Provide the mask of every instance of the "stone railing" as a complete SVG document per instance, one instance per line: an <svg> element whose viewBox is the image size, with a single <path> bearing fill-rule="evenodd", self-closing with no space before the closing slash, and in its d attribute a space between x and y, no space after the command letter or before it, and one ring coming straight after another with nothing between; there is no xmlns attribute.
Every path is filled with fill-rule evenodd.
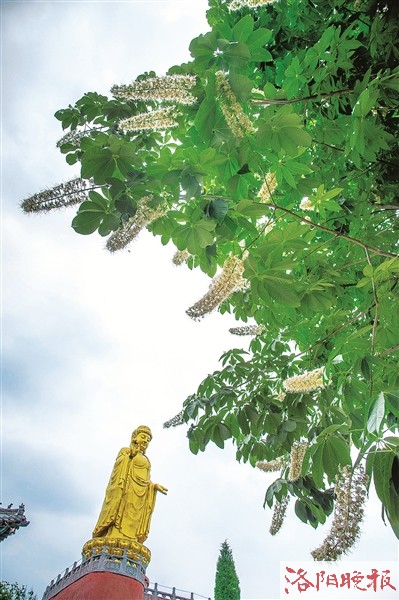
<svg viewBox="0 0 399 600"><path fill-rule="evenodd" d="M183 590L179 590L174 587L172 588L167 588L156 583L150 583L144 594L144 600L211 600L211 599L192 592L187 592Z"/></svg>
<svg viewBox="0 0 399 600"><path fill-rule="evenodd" d="M45 591L42 600L49 600L64 589L82 577L90 573L97 572L109 572L131 577L140 582L144 585L144 600L211 600L211 599L192 592L162 586L157 583L149 583L148 579L145 575L145 567L141 562L128 557L126 553L121 556L116 556L111 554L104 549L104 551L87 559L74 562L72 566L67 568L52 581Z"/></svg>
<svg viewBox="0 0 399 600"><path fill-rule="evenodd" d="M149 581L145 576L145 568L140 561L134 560L128 557L126 553L121 556L115 556L105 551L101 553L93 556L86 560L76 561L72 566L67 568L64 572L58 575L56 579L51 581L50 585L45 590L42 600L47 600L67 587L88 573L99 572L109 572L131 577L145 585Z"/></svg>

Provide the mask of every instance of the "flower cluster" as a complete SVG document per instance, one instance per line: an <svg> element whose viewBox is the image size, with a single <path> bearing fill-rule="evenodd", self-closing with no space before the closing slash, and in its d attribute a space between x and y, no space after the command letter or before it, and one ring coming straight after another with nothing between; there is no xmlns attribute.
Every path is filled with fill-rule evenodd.
<svg viewBox="0 0 399 600"><path fill-rule="evenodd" d="M228 125L234 135L238 138L243 137L249 133L254 133L254 128L248 116L244 112L237 100L231 88L226 74L222 71L218 71L216 74L216 84L217 96L219 100L221 109Z"/></svg>
<svg viewBox="0 0 399 600"><path fill-rule="evenodd" d="M65 144L69 144L75 147L79 147L82 138L87 136L89 132L85 131L79 131L75 130L65 134L57 143L56 146L58 148Z"/></svg>
<svg viewBox="0 0 399 600"><path fill-rule="evenodd" d="M277 0L231 0L231 1L228 7L230 11L235 11L239 10L244 7L255 8L267 5L272 3Z"/></svg>
<svg viewBox="0 0 399 600"><path fill-rule="evenodd" d="M277 459L269 461L259 461L256 463L256 467L261 470L265 472L273 472L278 471L284 466L285 462L284 458L282 457L277 458Z"/></svg>
<svg viewBox="0 0 399 600"><path fill-rule="evenodd" d="M288 481L295 482L300 478L301 474L303 461L308 445L308 441L295 441L291 449L290 465L288 477Z"/></svg>
<svg viewBox="0 0 399 600"><path fill-rule="evenodd" d="M176 415L167 421L163 423L163 428L177 427L177 426L181 425L185 422L183 417L184 411L182 410Z"/></svg>
<svg viewBox="0 0 399 600"><path fill-rule="evenodd" d="M279 402L283 402L284 401L286 397L286 393L282 391L280 391L277 395L276 397Z"/></svg>
<svg viewBox="0 0 399 600"><path fill-rule="evenodd" d="M126 85L115 85L110 89L114 97L131 100L154 101L170 101L185 105L189 105L195 103L196 99L190 92L196 83L196 77L192 75L169 75L162 77L153 77L133 82L132 84Z"/></svg>
<svg viewBox="0 0 399 600"><path fill-rule="evenodd" d="M125 132L133 132L149 130L162 130L176 127L178 124L174 117L174 107L169 107L143 113L140 113L131 117L124 119L119 122L118 127Z"/></svg>
<svg viewBox="0 0 399 600"><path fill-rule="evenodd" d="M37 212L46 212L51 210L79 204L87 199L87 187L90 182L79 178L75 178L65 183L62 183L52 188L44 190L27 198L22 201L21 206L24 212L28 213Z"/></svg>
<svg viewBox="0 0 399 600"><path fill-rule="evenodd" d="M309 372L305 372L299 375L288 378L283 383L284 390L289 393L305 393L313 391L319 388L323 388L324 384L323 379L324 367L320 367Z"/></svg>
<svg viewBox="0 0 399 600"><path fill-rule="evenodd" d="M124 224L109 237L106 244L106 248L112 253L125 248L129 243L133 241L142 230L150 223L164 214L168 209L166 203L161 203L158 207L154 208L148 206L148 202L152 200L152 196L144 196L137 202L137 210L134 216L130 217Z"/></svg>
<svg viewBox="0 0 399 600"><path fill-rule="evenodd" d="M367 488L368 478L361 465L353 470L350 466L340 467L340 471L336 479L335 494L336 498L332 525L330 531L320 547L311 552L312 555L315 560L325 560L332 561L349 552L360 535L360 527L364 513L364 506L367 494Z"/></svg>
<svg viewBox="0 0 399 600"><path fill-rule="evenodd" d="M178 249L174 255L172 259L172 261L175 266L179 266L185 263L191 255L187 250L179 251Z"/></svg>
<svg viewBox="0 0 399 600"><path fill-rule="evenodd" d="M185 312L194 320L198 320L215 309L234 292L244 287L245 283L243 276L244 267L243 260L235 255L226 260L221 273L212 280L209 291L197 302Z"/></svg>
<svg viewBox="0 0 399 600"><path fill-rule="evenodd" d="M302 210L307 211L314 211L315 209L315 207L312 202L309 198L305 196L306 197L302 198L299 208Z"/></svg>
<svg viewBox="0 0 399 600"><path fill-rule="evenodd" d="M276 175L272 172L268 172L265 177L264 181L257 195L258 198L264 203L268 203L272 200L272 196L277 186Z"/></svg>
<svg viewBox="0 0 399 600"><path fill-rule="evenodd" d="M262 325L247 325L249 326L234 327L229 329L229 332L234 335L242 336L246 336L249 335L254 336L261 335L266 329L266 327Z"/></svg>
<svg viewBox="0 0 399 600"><path fill-rule="evenodd" d="M276 501L273 513L271 525L269 531L271 535L276 535L281 528L285 517L286 511L290 498L290 496L286 495L288 496L283 497L281 501Z"/></svg>

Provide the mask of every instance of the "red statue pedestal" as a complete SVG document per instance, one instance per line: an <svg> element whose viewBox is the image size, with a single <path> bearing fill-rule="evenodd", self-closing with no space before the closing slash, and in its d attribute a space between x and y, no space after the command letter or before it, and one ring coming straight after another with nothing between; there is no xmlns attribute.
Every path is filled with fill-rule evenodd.
<svg viewBox="0 0 399 600"><path fill-rule="evenodd" d="M148 586L149 582L145 574L146 561L137 555L133 558L125 551L121 554L113 554L111 549L104 548L102 552L83 559L81 563L74 563L72 568L68 569L47 587L42 600L144 600L145 590Z"/></svg>
<svg viewBox="0 0 399 600"><path fill-rule="evenodd" d="M144 588L143 584L132 578L112 573L104 572L96 572L85 575L76 581L72 583L59 592L47 597L56 600L144 600Z"/></svg>

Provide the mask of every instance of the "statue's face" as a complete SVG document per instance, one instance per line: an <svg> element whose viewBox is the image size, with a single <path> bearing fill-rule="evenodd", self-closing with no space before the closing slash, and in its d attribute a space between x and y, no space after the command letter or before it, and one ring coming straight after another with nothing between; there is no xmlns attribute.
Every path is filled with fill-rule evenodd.
<svg viewBox="0 0 399 600"><path fill-rule="evenodd" d="M143 432L139 432L136 436L134 440L136 443L138 447L141 452L145 453L151 439L151 438L147 433Z"/></svg>

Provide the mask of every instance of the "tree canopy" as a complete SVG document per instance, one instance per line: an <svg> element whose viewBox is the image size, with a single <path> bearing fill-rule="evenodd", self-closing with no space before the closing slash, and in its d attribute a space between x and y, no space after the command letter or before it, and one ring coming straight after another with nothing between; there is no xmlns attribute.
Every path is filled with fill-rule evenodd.
<svg viewBox="0 0 399 600"><path fill-rule="evenodd" d="M0 600L37 600L37 596L32 589L28 591L27 587L23 585L19 585L18 583L9 583L5 581L0 581Z"/></svg>
<svg viewBox="0 0 399 600"><path fill-rule="evenodd" d="M227 541L223 541L217 563L217 567L215 579L215 585L214 596L215 600L240 600L240 591L239 580L237 575L234 561L232 551Z"/></svg>
<svg viewBox="0 0 399 600"><path fill-rule="evenodd" d="M237 458L267 471L278 470L280 475L266 491L265 504L276 507L272 534L278 532L289 497L295 497L295 515L315 528L335 509L330 540L313 554L315 558L334 558L350 549L358 535L366 491L372 481L383 507L383 515L399 538L399 478L398 275L399 165L397 127L399 112L399 8L395 0L210 0L207 15L210 30L191 41L191 61L171 68L164 77L150 71L139 76L134 82L113 86L109 97L92 91L55 115L66 132L57 145L69 164L80 166L79 177L22 201L27 213L80 204L71 226L80 234L100 233L112 253L124 248L145 228L176 247L175 263L202 270L212 278L210 289L186 313L199 320L213 310L231 313L244 324L231 330L234 334L251 336L248 349L231 349L221 357L221 369L206 377L167 426L187 423L190 450L198 454L212 441L222 449L227 439L237 446ZM347 542L336 543L340 530L352 530ZM345 511L345 502L360 508Z"/></svg>

